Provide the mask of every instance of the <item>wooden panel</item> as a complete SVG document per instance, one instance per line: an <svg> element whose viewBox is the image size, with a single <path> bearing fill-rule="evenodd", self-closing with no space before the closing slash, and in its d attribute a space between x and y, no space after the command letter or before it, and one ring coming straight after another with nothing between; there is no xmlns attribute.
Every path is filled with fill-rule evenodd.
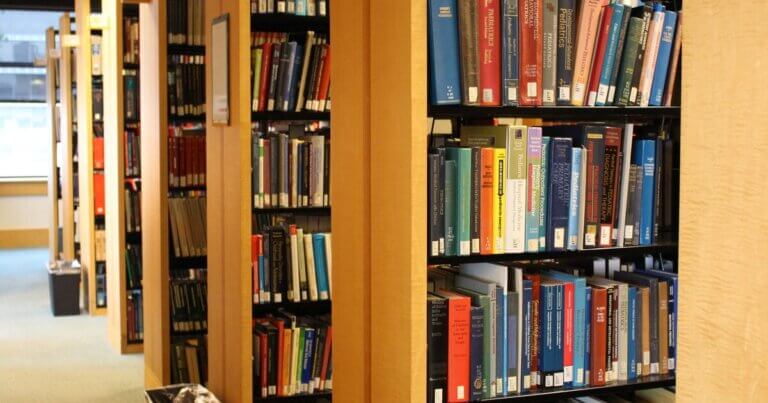
<svg viewBox="0 0 768 403"><path fill-rule="evenodd" d="M166 1L156 0L139 6L140 45L140 114L142 121L141 161L142 183L141 209L142 217L142 249L144 308L144 336L145 388L157 387L170 383L170 348L169 275L168 203L167 136L167 56Z"/></svg>
<svg viewBox="0 0 768 403"><path fill-rule="evenodd" d="M48 237L49 261L54 261L58 259L59 246L59 203L58 199L59 173L57 167L58 128L56 122L57 113L56 84L56 66L58 61L54 56L56 50L55 35L53 27L49 27L45 32L46 41L46 98L49 116L50 140L50 155L47 187L48 203L50 210ZM9 190L6 184L0 184L0 195L6 195ZM37 183L26 183L36 187ZM13 187L17 191L20 187Z"/></svg>
<svg viewBox="0 0 768 403"><path fill-rule="evenodd" d="M65 48L60 45L61 53L59 60L60 109L59 118L60 138L61 142L63 159L61 163L61 186L63 211L62 226L62 252L64 260L72 260L75 256L74 248L75 238L74 207L74 183L73 160L74 149L72 124L73 120L72 77L72 48ZM71 31L71 24L69 15L65 13L59 20L60 24L59 31L60 35L68 35ZM82 187L79 192L83 192Z"/></svg>
<svg viewBox="0 0 768 403"><path fill-rule="evenodd" d="M209 387L221 400L229 402L250 402L252 398L252 370L250 238L251 230L250 157L250 2L243 0L205 0L206 65L211 66L211 20L221 14L229 13L229 60L230 126L212 126L211 68L206 68L207 120L207 181L208 261Z"/></svg>
<svg viewBox="0 0 768 403"><path fill-rule="evenodd" d="M357 402L370 401L371 385L371 315L371 236L370 132L370 34L370 1L341 0L335 3L330 21L334 59L345 61L331 64L331 81L333 89L331 172L331 192L333 243L333 271L332 275L333 293L332 318L333 324L334 400L341 402Z"/></svg>
<svg viewBox="0 0 768 403"><path fill-rule="evenodd" d="M0 248L5 248L9 249L18 248L36 248L48 246L48 241L49 229L42 228L40 229L24 229L0 230Z"/></svg>
<svg viewBox="0 0 768 403"><path fill-rule="evenodd" d="M762 173L768 171L766 127L768 123L768 100L752 87L768 81L768 54L765 50L765 41L768 31L761 12L748 3L734 2L723 8L721 2L704 0L686 3L684 18L680 242L680 301L677 400L683 402L762 401L768 386L768 346L765 342L768 312L764 297L768 284L766 265L768 258L768 190Z"/></svg>
<svg viewBox="0 0 768 403"><path fill-rule="evenodd" d="M52 137L52 147L53 155L51 159L51 173L54 181L48 180L21 181L7 180L0 181L0 196L40 196L53 195L57 200L58 196L56 181L56 158L55 151L57 146L54 133ZM53 116L56 112L51 112ZM54 186L51 190L52 182ZM52 203L50 196L49 199Z"/></svg>
<svg viewBox="0 0 768 403"><path fill-rule="evenodd" d="M370 69L371 116L371 266L371 397L375 402L422 402L425 396L426 284L426 134L424 130L426 102L426 3L422 1L397 0L388 2L371 1L370 38Z"/></svg>

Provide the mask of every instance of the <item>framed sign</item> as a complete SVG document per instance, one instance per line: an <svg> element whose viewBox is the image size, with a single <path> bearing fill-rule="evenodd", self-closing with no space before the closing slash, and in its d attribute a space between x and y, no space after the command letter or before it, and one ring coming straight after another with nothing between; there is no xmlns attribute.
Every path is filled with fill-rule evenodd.
<svg viewBox="0 0 768 403"><path fill-rule="evenodd" d="M213 124L225 126L229 125L229 82L228 71L229 63L228 56L229 43L228 32L229 14L224 14L212 20L212 39L211 43L212 57L212 95L213 105L212 109L213 113L212 120Z"/></svg>

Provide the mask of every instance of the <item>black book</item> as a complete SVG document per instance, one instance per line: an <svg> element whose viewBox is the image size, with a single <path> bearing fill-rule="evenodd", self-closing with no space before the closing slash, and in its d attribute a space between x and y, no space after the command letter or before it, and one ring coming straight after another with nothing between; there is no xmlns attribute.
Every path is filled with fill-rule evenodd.
<svg viewBox="0 0 768 403"><path fill-rule="evenodd" d="M285 252L287 244L285 230L280 227L271 227L269 231L270 237L270 269L272 298L272 302L279 303L283 301L283 294L286 289L286 269L287 261Z"/></svg>
<svg viewBox="0 0 768 403"><path fill-rule="evenodd" d="M570 105L571 85L573 73L573 56L575 51L577 23L576 18L577 11L576 6L576 0L559 0L558 6L557 47L556 61L557 63L556 69L557 105Z"/></svg>
<svg viewBox="0 0 768 403"><path fill-rule="evenodd" d="M471 254L480 254L480 201L481 179L481 147L473 147L471 150L471 183L470 206L470 228Z"/></svg>
<svg viewBox="0 0 768 403"><path fill-rule="evenodd" d="M653 6L652 2L646 2L643 7L638 7L633 10L632 14L643 19L642 31L638 45L638 50L635 63L630 93L629 105L640 105L640 95L638 90L640 82L640 77L642 72L643 58L646 50L649 27L652 18Z"/></svg>
<svg viewBox="0 0 768 403"><path fill-rule="evenodd" d="M627 206L625 214L625 223L623 236L624 238L624 246L630 246L635 245L633 238L634 238L634 227L636 218L635 215L635 205L637 198L638 178L636 165L632 164L629 167L628 189L627 198Z"/></svg>
<svg viewBox="0 0 768 403"><path fill-rule="evenodd" d="M276 110L275 106L277 93L279 73L279 69L281 62L281 43L274 43L272 47L272 57L271 62L269 86L267 108L268 111L272 111Z"/></svg>
<svg viewBox="0 0 768 403"><path fill-rule="evenodd" d="M447 360L448 340L448 300L433 294L427 294L427 327L428 361L427 368L428 392L427 403L439 403L438 397L443 396L447 396L447 378L448 364Z"/></svg>
<svg viewBox="0 0 768 403"><path fill-rule="evenodd" d="M622 57L628 34L628 29L631 12L629 6L625 5L619 32L619 39L615 55L614 62L609 85L609 91L608 98L606 101L606 105L617 104L619 97L616 93L617 91L616 87L621 65Z"/></svg>
<svg viewBox="0 0 768 403"><path fill-rule="evenodd" d="M439 256L439 239L440 241L438 206L440 181L439 180L439 156L436 154L429 154L428 159L429 181L428 203L429 209L429 220L430 224L429 231L429 256Z"/></svg>
<svg viewBox="0 0 768 403"><path fill-rule="evenodd" d="M481 400L483 397L483 373L484 369L483 365L484 351L483 347L484 327L484 314L482 306L472 306L470 310L470 400L473 401Z"/></svg>

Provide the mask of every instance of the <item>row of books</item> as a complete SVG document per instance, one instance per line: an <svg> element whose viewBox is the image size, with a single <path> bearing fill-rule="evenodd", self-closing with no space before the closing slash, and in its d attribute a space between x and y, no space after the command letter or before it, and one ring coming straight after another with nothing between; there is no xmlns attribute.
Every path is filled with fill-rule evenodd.
<svg viewBox="0 0 768 403"><path fill-rule="evenodd" d="M144 330L143 325L143 294L141 289L127 290L126 318L127 322L127 339L128 343L138 343L143 341Z"/></svg>
<svg viewBox="0 0 768 403"><path fill-rule="evenodd" d="M205 114L205 76L204 55L193 55L169 54L168 79L168 100L170 116L176 118L196 118Z"/></svg>
<svg viewBox="0 0 768 403"><path fill-rule="evenodd" d="M285 133L278 133L264 138L252 137L252 193L254 208L283 207L321 207L329 205L330 175L330 139L323 135L313 135L291 136Z"/></svg>
<svg viewBox="0 0 768 403"><path fill-rule="evenodd" d="M615 105L661 106L671 104L679 62L681 43L681 19L675 11L668 10L659 2L592 0L530 0L460 1L454 0L429 0L429 34L431 103L438 104L549 106L554 105L594 106ZM641 3L633 9L630 4Z"/></svg>
<svg viewBox="0 0 768 403"><path fill-rule="evenodd" d="M95 171L93 175L93 182L94 212L95 216L105 216L105 177L103 171Z"/></svg>
<svg viewBox="0 0 768 403"><path fill-rule="evenodd" d="M132 16L123 16L123 63L139 64L139 22L138 17Z"/></svg>
<svg viewBox="0 0 768 403"><path fill-rule="evenodd" d="M171 196L168 200L168 206L170 218L170 228L172 236L173 251L175 257L187 257L204 256L207 254L206 231L206 198L204 194L196 195L194 191L188 196Z"/></svg>
<svg viewBox="0 0 768 403"><path fill-rule="evenodd" d="M168 151L169 187L172 188L200 186L204 186L206 182L206 150L205 129L202 124L188 124L169 126Z"/></svg>
<svg viewBox="0 0 768 403"><path fill-rule="evenodd" d="M189 45L196 45L200 46L204 45L205 34L204 17L204 0L168 0L167 8L167 18L168 44Z"/></svg>
<svg viewBox="0 0 768 403"><path fill-rule="evenodd" d="M126 232L131 233L136 233L141 231L141 192L126 188L125 191L125 224Z"/></svg>
<svg viewBox="0 0 768 403"><path fill-rule="evenodd" d="M96 280L95 278L96 286L96 305L99 309L107 306L107 287L106 266L106 262L97 258L96 263ZM101 231L103 232L103 228Z"/></svg>
<svg viewBox="0 0 768 403"><path fill-rule="evenodd" d="M126 127L124 134L124 151L125 155L124 168L124 172L125 176L140 176L141 174L140 168L141 168L140 152L141 148L140 141L140 130L138 125L131 125L130 127Z"/></svg>
<svg viewBox="0 0 768 403"><path fill-rule="evenodd" d="M170 281L171 315L171 327L173 332L180 334L193 332L196 333L207 331L207 285L206 276L207 274L205 269L191 269L178 274L174 273Z"/></svg>
<svg viewBox="0 0 768 403"><path fill-rule="evenodd" d="M438 401L437 397L447 395L447 401L467 401L528 392L535 388L602 386L617 381L627 381L654 374L665 374L675 369L678 284L676 274L657 270L614 272L612 279L587 275L588 271L572 264L548 262L504 265L486 263L468 264L450 268L432 268L429 272L429 293L427 297L428 372L429 401Z"/></svg>
<svg viewBox="0 0 768 403"><path fill-rule="evenodd" d="M124 101L125 119L129 121L137 121L139 118L139 113L140 109L139 105L140 96L138 71L134 69L123 69L124 91Z"/></svg>
<svg viewBox="0 0 768 403"><path fill-rule="evenodd" d="M310 30L305 33L257 32L252 34L251 66L252 94L252 111L330 111L330 91L331 49L326 36Z"/></svg>
<svg viewBox="0 0 768 403"><path fill-rule="evenodd" d="M127 243L125 249L126 286L129 289L133 289L140 288L142 285L143 272L142 267L142 263L141 244Z"/></svg>
<svg viewBox="0 0 768 403"><path fill-rule="evenodd" d="M522 126L462 126L459 145L436 149L429 156L429 225L430 256L515 253L574 250L631 245L651 245L658 239L661 215L662 189L667 193L672 193L661 181L671 181L671 175L662 175L662 148L672 143L658 138L634 138L634 124L622 126L580 125L532 127Z"/></svg>
<svg viewBox="0 0 768 403"><path fill-rule="evenodd" d="M251 0L251 14L288 14L300 16L327 16L328 11L327 6L327 0Z"/></svg>
<svg viewBox="0 0 768 403"><path fill-rule="evenodd" d="M275 314L253 319L253 363L254 383L261 397L278 396L290 396L323 392L332 390L332 329L330 315L310 318L298 315L279 309Z"/></svg>
<svg viewBox="0 0 768 403"><path fill-rule="evenodd" d="M94 260L97 262L106 262L106 233L105 229L103 225L96 225L94 233Z"/></svg>
<svg viewBox="0 0 768 403"><path fill-rule="evenodd" d="M292 223L286 227L276 226L264 228L262 232L251 236L251 251L253 279L253 303L272 303L326 300L331 299L332 249L331 233L310 233Z"/></svg>
<svg viewBox="0 0 768 403"><path fill-rule="evenodd" d="M207 384L207 336L201 336L199 337L186 337L182 339L177 339L172 341L171 350L171 384L186 383Z"/></svg>

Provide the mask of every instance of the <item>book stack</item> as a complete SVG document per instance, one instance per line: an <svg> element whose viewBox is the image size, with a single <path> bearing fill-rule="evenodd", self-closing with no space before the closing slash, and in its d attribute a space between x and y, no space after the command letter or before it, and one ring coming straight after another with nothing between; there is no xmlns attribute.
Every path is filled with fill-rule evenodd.
<svg viewBox="0 0 768 403"><path fill-rule="evenodd" d="M428 391L431 401L438 401L438 396L447 396L448 401L468 401L524 393L548 388L601 386L619 381L630 381L656 374L666 375L676 367L677 275L663 270L616 271L610 278L589 275L589 269L562 262L547 262L503 265L487 263L464 264L457 267L434 267L430 269L427 302L428 361Z"/></svg>
<svg viewBox="0 0 768 403"><path fill-rule="evenodd" d="M173 188L197 187L205 186L206 159L205 148L205 130L203 125L190 123L179 125L173 125L169 127L168 152L169 186Z"/></svg>
<svg viewBox="0 0 768 403"><path fill-rule="evenodd" d="M126 318L127 322L127 339L128 343L139 343L143 342L144 329L143 326L143 297L141 289L127 290Z"/></svg>
<svg viewBox="0 0 768 403"><path fill-rule="evenodd" d="M458 104L492 106L553 106L558 105L581 106L671 106L678 70L681 44L680 13L665 8L661 1L646 1L633 8L626 4L639 2L598 0L506 0L481 2L449 0L429 0L430 93L432 105Z"/></svg>
<svg viewBox="0 0 768 403"><path fill-rule="evenodd" d="M268 111L299 112L304 110L322 112L330 110L330 82L331 54L327 36L310 31L301 33L269 32L252 32L251 70L252 74L252 112Z"/></svg>
<svg viewBox="0 0 768 403"><path fill-rule="evenodd" d="M251 0L251 14L287 14L299 16L327 16L327 0Z"/></svg>
<svg viewBox="0 0 768 403"><path fill-rule="evenodd" d="M621 125L582 124L535 127L502 124L495 126L462 126L460 142L437 148L429 155L429 256L483 255L591 249L635 245L652 245L658 242L664 221L662 212L671 201L671 176L673 148L662 127L636 127L632 124Z"/></svg>
<svg viewBox="0 0 768 403"><path fill-rule="evenodd" d="M123 19L123 62L129 64L139 64L139 22L138 17L132 16L125 16Z"/></svg>
<svg viewBox="0 0 768 403"><path fill-rule="evenodd" d="M168 201L168 205L170 217L170 227L172 238L173 256L178 257L189 257L204 256L207 254L206 237L206 199L204 195L198 196L191 194L184 197L170 197Z"/></svg>
<svg viewBox="0 0 768 403"><path fill-rule="evenodd" d="M327 300L331 298L331 275L332 271L331 246L331 233L311 233L293 224L285 226L275 226L267 227L259 234L252 235L251 242L252 247L253 303L281 303L287 301L293 302Z"/></svg>
<svg viewBox="0 0 768 403"><path fill-rule="evenodd" d="M137 177L141 175L140 170L141 165L140 160L140 131L138 125L134 125L134 126L126 128L124 132L124 142L125 158L124 169L126 177Z"/></svg>
<svg viewBox="0 0 768 403"><path fill-rule="evenodd" d="M332 389L332 329L330 316L308 317L301 316L279 309L274 315L254 318L253 349L254 353L253 370L255 387L263 398L271 396L289 396L327 392Z"/></svg>
<svg viewBox="0 0 768 403"><path fill-rule="evenodd" d="M280 207L285 208L308 207L329 207L330 173L330 138L321 134L303 133L298 136L292 136L286 133L278 133L262 137L252 136L252 191L254 208Z"/></svg>
<svg viewBox="0 0 768 403"><path fill-rule="evenodd" d="M139 118L139 94L138 71L135 69L123 69L124 89L124 95L125 121L137 121Z"/></svg>
<svg viewBox="0 0 768 403"><path fill-rule="evenodd" d="M167 20L168 44L177 45L185 45L200 46L204 45L205 34L204 17L204 0L168 0L167 11Z"/></svg>
<svg viewBox="0 0 768 403"><path fill-rule="evenodd" d="M207 296L206 269L190 269L190 270L173 273L170 290L171 296L171 325L174 333L199 333L207 331Z"/></svg>
<svg viewBox="0 0 768 403"><path fill-rule="evenodd" d="M169 113L172 118L183 119L198 119L205 114L205 78L204 55L173 54L169 55L168 80Z"/></svg>
<svg viewBox="0 0 768 403"><path fill-rule="evenodd" d="M141 209L140 205L141 195L141 190L135 190L129 185L125 190L125 227L127 233L137 233L141 232Z"/></svg>
<svg viewBox="0 0 768 403"><path fill-rule="evenodd" d="M207 384L207 336L200 336L198 337L186 338L174 340L171 345L171 379L173 384L182 383L186 383Z"/></svg>
<svg viewBox="0 0 768 403"><path fill-rule="evenodd" d="M96 299L96 308L103 308L107 306L107 289L106 266L106 262L97 260L95 269Z"/></svg>
<svg viewBox="0 0 768 403"><path fill-rule="evenodd" d="M132 244L130 243L126 245L126 253L125 258L126 262L126 284L127 288L132 289L140 288L142 284L142 269L141 248L141 244Z"/></svg>

